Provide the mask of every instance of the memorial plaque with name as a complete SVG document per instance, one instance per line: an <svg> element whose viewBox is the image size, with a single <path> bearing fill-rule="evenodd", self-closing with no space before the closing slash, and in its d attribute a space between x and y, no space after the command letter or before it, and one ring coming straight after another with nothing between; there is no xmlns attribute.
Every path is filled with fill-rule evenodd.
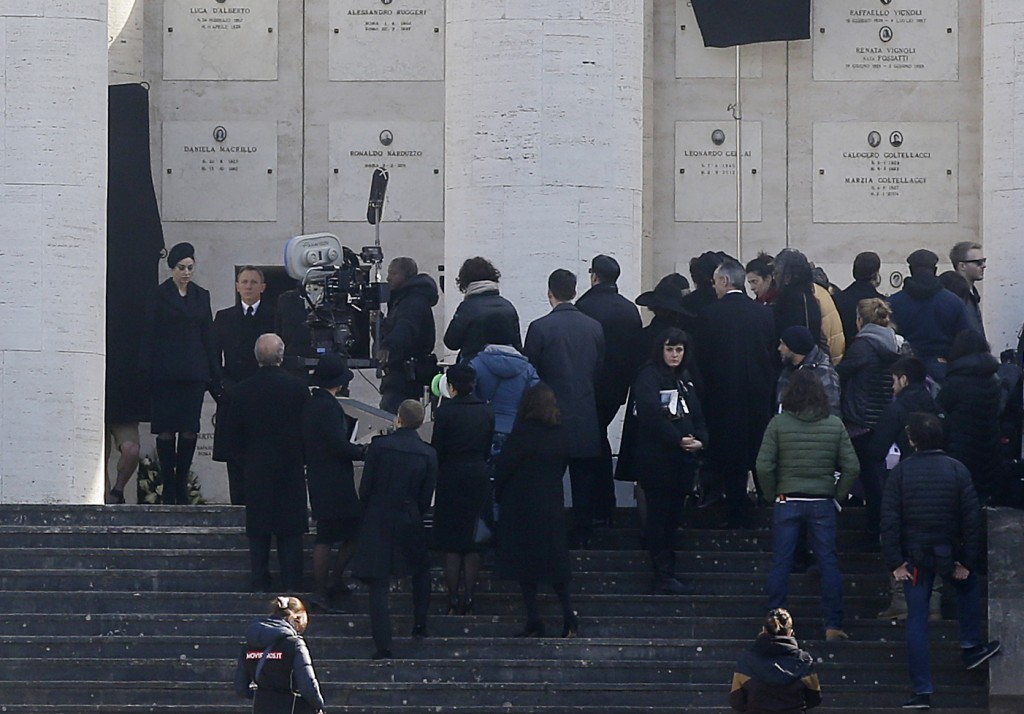
<svg viewBox="0 0 1024 714"><path fill-rule="evenodd" d="M164 14L163 50L163 80L276 80L278 76L278 0L166 0L162 3Z"/></svg>
<svg viewBox="0 0 1024 714"><path fill-rule="evenodd" d="M704 46L703 38L695 18L690 0L676 0L676 33L675 56L677 78L735 78L735 50L730 48L709 48ZM760 44L742 46L741 53L741 76L749 78L761 78L763 70L763 50Z"/></svg>
<svg viewBox="0 0 1024 714"><path fill-rule="evenodd" d="M813 129L813 220L817 223L953 223L958 222L958 122L840 122L836 123L815 123Z"/></svg>
<svg viewBox="0 0 1024 714"><path fill-rule="evenodd" d="M813 79L827 81L955 81L959 78L958 23L958 0L815 0L812 32L813 50Z"/></svg>
<svg viewBox="0 0 1024 714"><path fill-rule="evenodd" d="M387 81L444 80L445 33L444 0L330 0L329 77L330 81Z"/></svg>
<svg viewBox="0 0 1024 714"><path fill-rule="evenodd" d="M334 122L329 126L329 221L365 221L369 188L374 168L380 166L389 170L389 182L383 212L383 221L444 221L444 175L443 171L444 127L443 122Z"/></svg>
<svg viewBox="0 0 1024 714"><path fill-rule="evenodd" d="M736 220L736 160L735 121L679 121L675 123L675 221L680 222L730 222ZM762 221L762 128L760 122L742 122L743 154L743 221L748 222Z"/></svg>
<svg viewBox="0 0 1024 714"><path fill-rule="evenodd" d="M276 122L220 121L188 122L164 122L162 129L162 219L171 221L275 221L277 217L277 151L278 131Z"/></svg>

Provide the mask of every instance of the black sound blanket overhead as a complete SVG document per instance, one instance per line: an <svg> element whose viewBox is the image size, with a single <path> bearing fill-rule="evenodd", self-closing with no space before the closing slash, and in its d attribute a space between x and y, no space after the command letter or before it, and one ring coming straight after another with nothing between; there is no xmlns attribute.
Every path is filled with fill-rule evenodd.
<svg viewBox="0 0 1024 714"><path fill-rule="evenodd" d="M802 40L810 37L810 0L692 0L692 6L706 46L711 47L725 47L774 41Z"/></svg>
<svg viewBox="0 0 1024 714"><path fill-rule="evenodd" d="M107 258L106 373L106 418L109 423L149 421L144 385L138 384L139 349L146 294L158 282L158 266L164 241L151 173L148 100L148 90L140 84L111 85L108 90L109 129L108 134Z"/></svg>

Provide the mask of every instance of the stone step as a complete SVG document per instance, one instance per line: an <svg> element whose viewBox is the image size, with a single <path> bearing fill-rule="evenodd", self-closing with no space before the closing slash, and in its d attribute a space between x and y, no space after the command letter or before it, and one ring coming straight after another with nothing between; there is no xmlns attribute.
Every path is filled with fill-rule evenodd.
<svg viewBox="0 0 1024 714"><path fill-rule="evenodd" d="M142 712L154 714L243 714L251 712L252 706L239 699L230 704L112 705L77 704L73 705L47 704L14 704L4 707L5 714L138 714ZM429 707L426 711L444 714L564 714L607 714L608 709L600 704L592 706L577 706L569 703L556 705L517 706L513 709L503 705L489 705L465 706L439 703ZM422 708L410 708L399 705L347 706L328 703L330 713L353 714L407 714L424 711ZM817 710L823 714L890 714L907 695L891 694L891 705L878 707L858 705L849 707L823 706ZM623 705L615 707L615 714L679 714L679 707L673 704L635 706ZM720 705L711 704L706 706L692 705L687 707L686 713L731 714L731 710ZM989 714L989 708L942 707L942 714Z"/></svg>
<svg viewBox="0 0 1024 714"><path fill-rule="evenodd" d="M249 613L211 613L204 615L183 615L175 612L36 614L26 618L22 612L0 612L0 636L71 637L106 636L157 637L240 637L254 617ZM762 621L757 617L692 619L657 616L633 617L607 615L600 617L584 617L586 636L596 638L651 638L700 639L706 641L734 640L742 641L759 631ZM509 637L522 627L521 616L509 615L440 616L431 615L430 634L440 637ZM310 638L337 633L369 633L369 618L363 611L346 614L313 614L311 621ZM855 643L866 642L902 643L905 635L902 624L892 620L850 620L847 629ZM931 639L936 642L958 642L957 622L951 620L930 624ZM798 619L798 627L804 634L818 633L822 625L815 612ZM392 618L396 632L409 632L412 623L410 615L393 613ZM558 615L548 621L552 627L559 622Z"/></svg>
<svg viewBox="0 0 1024 714"><path fill-rule="evenodd" d="M560 702L577 706L603 707L604 711L620 711L620 707L663 706L668 701L687 712L696 707L711 707L722 711L728 696L728 684L655 683L651 684L611 683L391 682L385 688L378 682L348 682L323 689L329 712L343 706L384 707L401 705L408 711L437 711L437 706L454 707L505 706L507 711L519 711L519 707L558 706ZM140 707L172 705L184 701L198 701L229 706L238 702L229 683L181 681L146 683L131 680L120 682L48 682L45 688L23 682L4 684L9 704L84 704L108 706L134 705ZM945 706L983 708L987 697L985 691L976 687L941 686L933 697ZM833 707L858 707L866 696L865 685L836 684L825 685L829 703ZM906 684L872 685L868 693L873 703L895 706L906 697ZM401 661L377 665L383 668L401 668Z"/></svg>
<svg viewBox="0 0 1024 714"><path fill-rule="evenodd" d="M220 573L203 570L79 570L75 569L27 570L0 569L0 590L9 591L40 590L52 588L65 592L97 590L190 592L199 593L249 590L249 572ZM591 594L611 593L645 595L651 593L651 577L645 572L578 572L573 575L571 589L572 593ZM696 592L705 595L745 595L752 590L751 575L746 573L708 573L686 572L684 560L676 576ZM884 573L847 575L843 579L844 597L862 595L880 597L888 592L889 584L888 574ZM812 595L820 592L820 578L811 574L793 574L789 580L789 592L794 595ZM478 582L477 593L519 594L519 585L516 581L500 580L485 576ZM444 592L443 573L434 569L432 588L434 592ZM406 592L411 586L406 580L393 583L392 592ZM759 583L754 588L763 592L763 584ZM307 589L312 583L307 579Z"/></svg>

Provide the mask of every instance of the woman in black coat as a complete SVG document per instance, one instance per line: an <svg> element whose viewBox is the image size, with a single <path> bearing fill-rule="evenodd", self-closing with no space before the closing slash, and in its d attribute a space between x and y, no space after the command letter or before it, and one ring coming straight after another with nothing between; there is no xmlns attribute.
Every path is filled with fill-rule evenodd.
<svg viewBox="0 0 1024 714"><path fill-rule="evenodd" d="M1000 362L990 353L988 344L983 336L972 330L964 330L957 335L950 350L947 374L937 398L938 405L946 415L947 453L965 465L971 473L976 490L981 499L993 496L1000 463L999 416L1004 405L1003 391L997 373Z"/></svg>
<svg viewBox="0 0 1024 714"><path fill-rule="evenodd" d="M772 307L774 314L776 334L781 338L782 331L791 326L800 325L807 327L813 335L820 339L822 318L821 309L814 293L811 267L806 257L800 252L787 249L779 254L774 264L774 274L778 292Z"/></svg>
<svg viewBox="0 0 1024 714"><path fill-rule="evenodd" d="M436 411L431 442L438 456L438 474L432 533L432 548L445 553L445 581L448 598L448 614L472 614L473 596L480 569L480 546L474 539L477 520L490 500L491 488L487 461L490 453L494 429L494 415L490 406L475 395L476 371L466 363L460 363L447 370L447 382L452 398L441 403ZM459 596L460 582L464 578L465 587L461 600Z"/></svg>
<svg viewBox="0 0 1024 714"><path fill-rule="evenodd" d="M686 366L689 351L689 337L679 328L669 328L657 339L650 360L640 372L633 386L637 427L632 467L644 492L647 503L646 544L650 554L654 577L654 592L664 594L682 594L686 589L675 577L674 539L685 497L693 493L698 463L697 455L708 441L707 432L701 406Z"/></svg>
<svg viewBox="0 0 1024 714"><path fill-rule="evenodd" d="M551 584L559 599L563 613L562 637L575 637L578 633L578 619L572 608L568 587L571 576L562 483L569 457L569 449L554 392L543 382L526 390L521 403L516 423L504 448L495 461L495 498L499 506L496 573L499 578L519 581L527 616L526 626L519 636L540 638L544 633L544 626L539 614L536 597L539 583Z"/></svg>
<svg viewBox="0 0 1024 714"><path fill-rule="evenodd" d="M180 242L169 251L167 261L173 275L154 289L148 297L140 353L140 371L151 392L151 432L157 435L156 446L163 483L163 504L188 504L188 476L195 450L204 395L207 389L215 390L220 376L220 364L212 333L212 312L209 292L192 282L195 265L193 245Z"/></svg>
<svg viewBox="0 0 1024 714"><path fill-rule="evenodd" d="M466 297L457 309L444 335L444 344L450 349L459 350L458 361L469 361L488 344L510 345L522 352L522 344L518 313L513 304L499 294L500 273L490 261L479 256L465 260L456 279L456 284Z"/></svg>

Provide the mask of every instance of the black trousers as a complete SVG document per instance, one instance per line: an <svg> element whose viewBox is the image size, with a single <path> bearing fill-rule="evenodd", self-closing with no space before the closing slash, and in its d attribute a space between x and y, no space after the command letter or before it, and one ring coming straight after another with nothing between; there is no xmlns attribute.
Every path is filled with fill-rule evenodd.
<svg viewBox="0 0 1024 714"><path fill-rule="evenodd" d="M228 479L230 503L233 505L245 505L244 473L242 463L234 460L228 460L226 464Z"/></svg>
<svg viewBox="0 0 1024 714"><path fill-rule="evenodd" d="M594 496L593 517L602 520L607 520L612 518L616 504L614 479L613 474L613 457L608 435L608 428L618 412L620 405L599 404L597 408L600 432L601 455L595 458L593 468L593 492Z"/></svg>
<svg viewBox="0 0 1024 714"><path fill-rule="evenodd" d="M677 489L668 489L644 486L644 491L647 504L647 517L645 532L647 547L650 553L655 556L665 551L670 551L674 549L675 536L677 532L686 495L684 491Z"/></svg>
<svg viewBox="0 0 1024 714"><path fill-rule="evenodd" d="M369 590L369 611L372 635L376 651L391 650L392 632L389 604L390 578L366 579ZM430 572L426 569L412 576L414 627L426 626L430 594Z"/></svg>
<svg viewBox="0 0 1024 714"><path fill-rule="evenodd" d="M269 561L272 538L277 537L277 551L283 590L297 592L302 589L303 559L302 536L297 534L285 536L267 534L249 537L252 586L254 590L269 591L272 582L269 567Z"/></svg>
<svg viewBox="0 0 1024 714"><path fill-rule="evenodd" d="M571 484L573 524L570 540L579 545L584 545L590 538L594 513L594 506L595 492L594 483L595 479L594 475L596 459L592 457L570 459L568 464Z"/></svg>
<svg viewBox="0 0 1024 714"><path fill-rule="evenodd" d="M389 375L382 380L380 391L381 396L380 409L396 415L400 404L407 399L421 400L423 396L424 387L414 381L394 377Z"/></svg>

